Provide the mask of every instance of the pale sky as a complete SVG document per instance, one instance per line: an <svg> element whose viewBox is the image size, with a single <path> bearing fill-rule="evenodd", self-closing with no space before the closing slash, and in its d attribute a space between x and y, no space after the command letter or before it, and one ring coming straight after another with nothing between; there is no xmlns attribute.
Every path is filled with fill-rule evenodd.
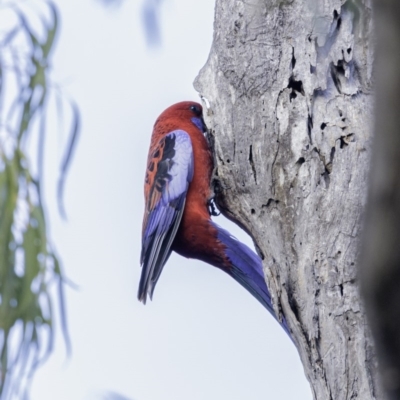
<svg viewBox="0 0 400 400"><path fill-rule="evenodd" d="M73 355L67 359L59 327L54 355L36 372L31 389L31 400L81 400L104 399L108 392L115 392L132 400L311 400L312 395L296 350L283 331L263 307L230 277L206 264L173 255L165 267L156 289L153 301L144 306L136 298L140 269L141 224L143 208L143 180L149 141L154 120L168 106L181 100L199 100L191 84L207 59L212 39L214 0L165 0L161 10L162 47L155 49L147 49L140 16L141 1L126 0L117 10L102 6L95 0L57 0L61 16L61 30L53 60L53 79L78 103L82 118L82 133L66 184L65 199L68 221L62 221L57 212L55 190L62 144L67 136L58 133L54 116L48 127L46 199L51 223L51 235L69 278L79 286L78 290L67 288L67 310ZM252 241L238 228L219 217L216 221L250 245Z"/></svg>

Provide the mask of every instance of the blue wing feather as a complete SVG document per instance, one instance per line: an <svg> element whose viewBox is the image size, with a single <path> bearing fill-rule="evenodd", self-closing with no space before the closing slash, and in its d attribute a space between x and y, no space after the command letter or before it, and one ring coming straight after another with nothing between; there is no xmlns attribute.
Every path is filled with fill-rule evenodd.
<svg viewBox="0 0 400 400"><path fill-rule="evenodd" d="M162 139L153 153L154 157L149 159L149 170L154 170L153 174L145 177L149 187L145 189L146 199L146 207L143 226L141 259L142 269L138 295L139 300L145 303L148 294L152 297L156 283L171 252L171 246L176 234L184 209L188 187L193 177L193 154L191 141L189 136L184 130L176 130L171 132Z"/></svg>

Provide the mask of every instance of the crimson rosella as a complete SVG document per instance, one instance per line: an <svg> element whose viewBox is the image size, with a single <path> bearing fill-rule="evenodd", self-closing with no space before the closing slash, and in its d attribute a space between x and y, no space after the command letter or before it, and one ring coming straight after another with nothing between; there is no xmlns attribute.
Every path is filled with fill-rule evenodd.
<svg viewBox="0 0 400 400"><path fill-rule="evenodd" d="M166 109L159 117L154 126L148 157L144 191L145 195L145 211L142 230L141 275L137 299L145 303L148 294L152 298L155 286L172 251L188 258L198 259L219 268L231 276L253 295L276 318L272 305L271 297L264 278L261 259L249 248L211 220L209 208L212 195L210 184L213 167L213 158L205 136L206 128L203 120L201 104L193 102L180 102ZM290 336L287 322L283 319L282 326Z"/></svg>

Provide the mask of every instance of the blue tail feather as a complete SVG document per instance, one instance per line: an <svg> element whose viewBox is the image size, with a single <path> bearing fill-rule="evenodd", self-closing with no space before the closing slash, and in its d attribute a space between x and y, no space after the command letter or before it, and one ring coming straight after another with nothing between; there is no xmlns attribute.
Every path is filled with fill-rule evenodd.
<svg viewBox="0 0 400 400"><path fill-rule="evenodd" d="M287 322L283 316L282 322L277 320L272 304L271 296L265 281L260 257L244 244L239 241L228 232L214 223L212 223L218 232L218 240L226 246L225 253L231 262L232 268L226 272L230 275L256 298L272 315L281 325L288 335L291 336Z"/></svg>

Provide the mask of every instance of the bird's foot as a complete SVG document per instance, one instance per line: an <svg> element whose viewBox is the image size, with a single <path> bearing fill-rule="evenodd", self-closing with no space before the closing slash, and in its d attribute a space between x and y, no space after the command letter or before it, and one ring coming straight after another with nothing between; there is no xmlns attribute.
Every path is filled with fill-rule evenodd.
<svg viewBox="0 0 400 400"><path fill-rule="evenodd" d="M214 197L211 197L208 201L207 203L208 209L210 216L219 216L221 213L217 211L217 208L215 204Z"/></svg>

